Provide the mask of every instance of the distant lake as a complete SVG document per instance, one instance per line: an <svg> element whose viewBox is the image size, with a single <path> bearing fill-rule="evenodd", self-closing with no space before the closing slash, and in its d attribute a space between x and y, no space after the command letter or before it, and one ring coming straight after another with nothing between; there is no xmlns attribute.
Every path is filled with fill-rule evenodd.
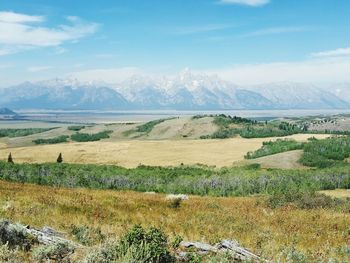
<svg viewBox="0 0 350 263"><path fill-rule="evenodd" d="M297 117L308 116L327 115L350 114L350 110L331 110L327 109L325 110L229 110L207 111L187 111L165 110L146 110L124 111L105 111L83 110L38 110L17 110L16 112L20 114L26 120L42 121L61 122L101 123L124 122L136 122L147 121L162 118L181 116L189 116L201 114L224 114L243 117L259 119L270 119L282 117Z"/></svg>

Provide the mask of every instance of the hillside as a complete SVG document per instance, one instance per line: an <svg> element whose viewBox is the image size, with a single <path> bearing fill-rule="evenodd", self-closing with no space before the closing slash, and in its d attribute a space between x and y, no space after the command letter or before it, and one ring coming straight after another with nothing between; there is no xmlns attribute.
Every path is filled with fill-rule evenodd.
<svg viewBox="0 0 350 263"><path fill-rule="evenodd" d="M233 197L227 198L190 196L188 200L182 201L180 208L171 208L165 195L161 194L143 193L124 191L81 189L71 189L23 184L0 181L0 203L2 207L2 216L38 229L49 226L62 233L68 238L82 245L73 255L72 262L75 262L90 253L97 253L100 249L100 245L107 245L106 240L119 237L135 224L159 227L168 235L171 242L180 235L185 241L196 241L214 243L219 239L230 239L239 241L245 247L267 259L274 261L281 259L290 259L292 254L295 263L301 258L306 262L327 262L330 258L343 262L347 262L348 256L346 249L348 225L350 218L349 214L328 209L319 208L308 210L292 206L275 209L269 208L261 197ZM100 256L105 255L110 250L106 250ZM211 262L230 262L217 260ZM31 216L35 210L36 216Z"/></svg>

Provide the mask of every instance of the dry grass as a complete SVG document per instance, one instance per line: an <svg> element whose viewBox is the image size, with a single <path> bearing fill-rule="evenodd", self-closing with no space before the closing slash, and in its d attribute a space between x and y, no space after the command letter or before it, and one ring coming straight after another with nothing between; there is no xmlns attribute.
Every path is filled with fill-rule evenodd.
<svg viewBox="0 0 350 263"><path fill-rule="evenodd" d="M266 168L287 169L309 169L309 168L302 165L298 162L303 152L302 150L293 150L295 151L290 151L271 155L258 158L249 160L245 160L245 163L251 164L252 163L256 163L260 164L262 168Z"/></svg>
<svg viewBox="0 0 350 263"><path fill-rule="evenodd" d="M164 229L170 236L181 235L188 240L214 242L224 238L240 240L241 244L266 257L277 259L276 255L286 248L294 246L299 250L310 255L315 259L323 259L333 257L341 258L337 251L350 242L349 230L350 215L320 209L314 210L302 210L292 207L286 207L275 210L268 209L262 204L257 203L258 198L251 197L243 198L220 198L191 196L189 200L183 202L179 209L173 209L169 207L164 195L127 192L75 189L59 189L48 187L0 182L0 216L8 219L37 227L48 225L62 231L68 232L73 224L79 226L84 225L100 227L104 233L117 236L133 225L139 223L145 226L153 225Z"/></svg>
<svg viewBox="0 0 350 263"><path fill-rule="evenodd" d="M335 190L329 190L321 191L319 192L327 195L328 195L332 197L339 198L343 199L350 198L350 189L337 189Z"/></svg>
<svg viewBox="0 0 350 263"><path fill-rule="evenodd" d="M255 139L233 138L232 139L216 140L159 140L155 141L149 140L104 141L83 143L73 143L12 148L0 152L0 159L6 159L9 152L11 151L15 162L41 163L48 162L54 162L61 151L65 162L72 163L112 164L127 167L135 167L140 164L166 166L177 166L182 163L190 165L197 164L202 164L220 167L229 166L236 162L244 160L244 155L249 151L254 151L261 147L264 141L273 140L278 138L259 138ZM293 138L299 141L303 141L312 136L319 138L323 138L329 135L320 135L298 134L287 137Z"/></svg>
<svg viewBox="0 0 350 263"><path fill-rule="evenodd" d="M201 137L199 136L211 134L217 131L218 127L213 123L213 117L206 117L197 119L193 119L190 117L183 117L181 118L177 118L165 121L155 126L151 132L147 135L140 138L155 139L155 140L164 139L177 139L186 138L197 139Z"/></svg>

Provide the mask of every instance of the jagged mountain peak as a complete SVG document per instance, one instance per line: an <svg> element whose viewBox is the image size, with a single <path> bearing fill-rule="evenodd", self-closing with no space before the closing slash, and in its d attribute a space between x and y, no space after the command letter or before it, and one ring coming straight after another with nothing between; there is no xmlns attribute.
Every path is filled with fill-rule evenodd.
<svg viewBox="0 0 350 263"><path fill-rule="evenodd" d="M288 82L281 82L245 87L236 85L230 82L221 79L214 75L201 74L195 73L188 69L186 69L177 75L157 77L142 75L136 75L119 83L113 85L98 81L84 82L72 77L60 78L37 82L27 82L5 89L0 90L0 107L7 107L16 109L21 108L79 109L161 109L194 110L247 109L317 109L350 108L350 84L343 83L335 86L320 86L308 83Z"/></svg>

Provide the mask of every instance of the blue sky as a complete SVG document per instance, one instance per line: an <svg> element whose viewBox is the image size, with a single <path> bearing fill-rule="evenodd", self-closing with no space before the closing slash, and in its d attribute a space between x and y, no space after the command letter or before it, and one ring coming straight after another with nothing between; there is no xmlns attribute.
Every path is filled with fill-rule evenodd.
<svg viewBox="0 0 350 263"><path fill-rule="evenodd" d="M116 82L135 73L159 75L166 74L174 74L185 68L189 68L196 72L216 74L223 78L241 84L277 81L330 81L334 82L349 81L350 59L350 1L346 0L105 0L96 1L75 0L13 0L0 2L0 87L26 80L35 80L72 75L84 79L99 79L111 82Z"/></svg>

